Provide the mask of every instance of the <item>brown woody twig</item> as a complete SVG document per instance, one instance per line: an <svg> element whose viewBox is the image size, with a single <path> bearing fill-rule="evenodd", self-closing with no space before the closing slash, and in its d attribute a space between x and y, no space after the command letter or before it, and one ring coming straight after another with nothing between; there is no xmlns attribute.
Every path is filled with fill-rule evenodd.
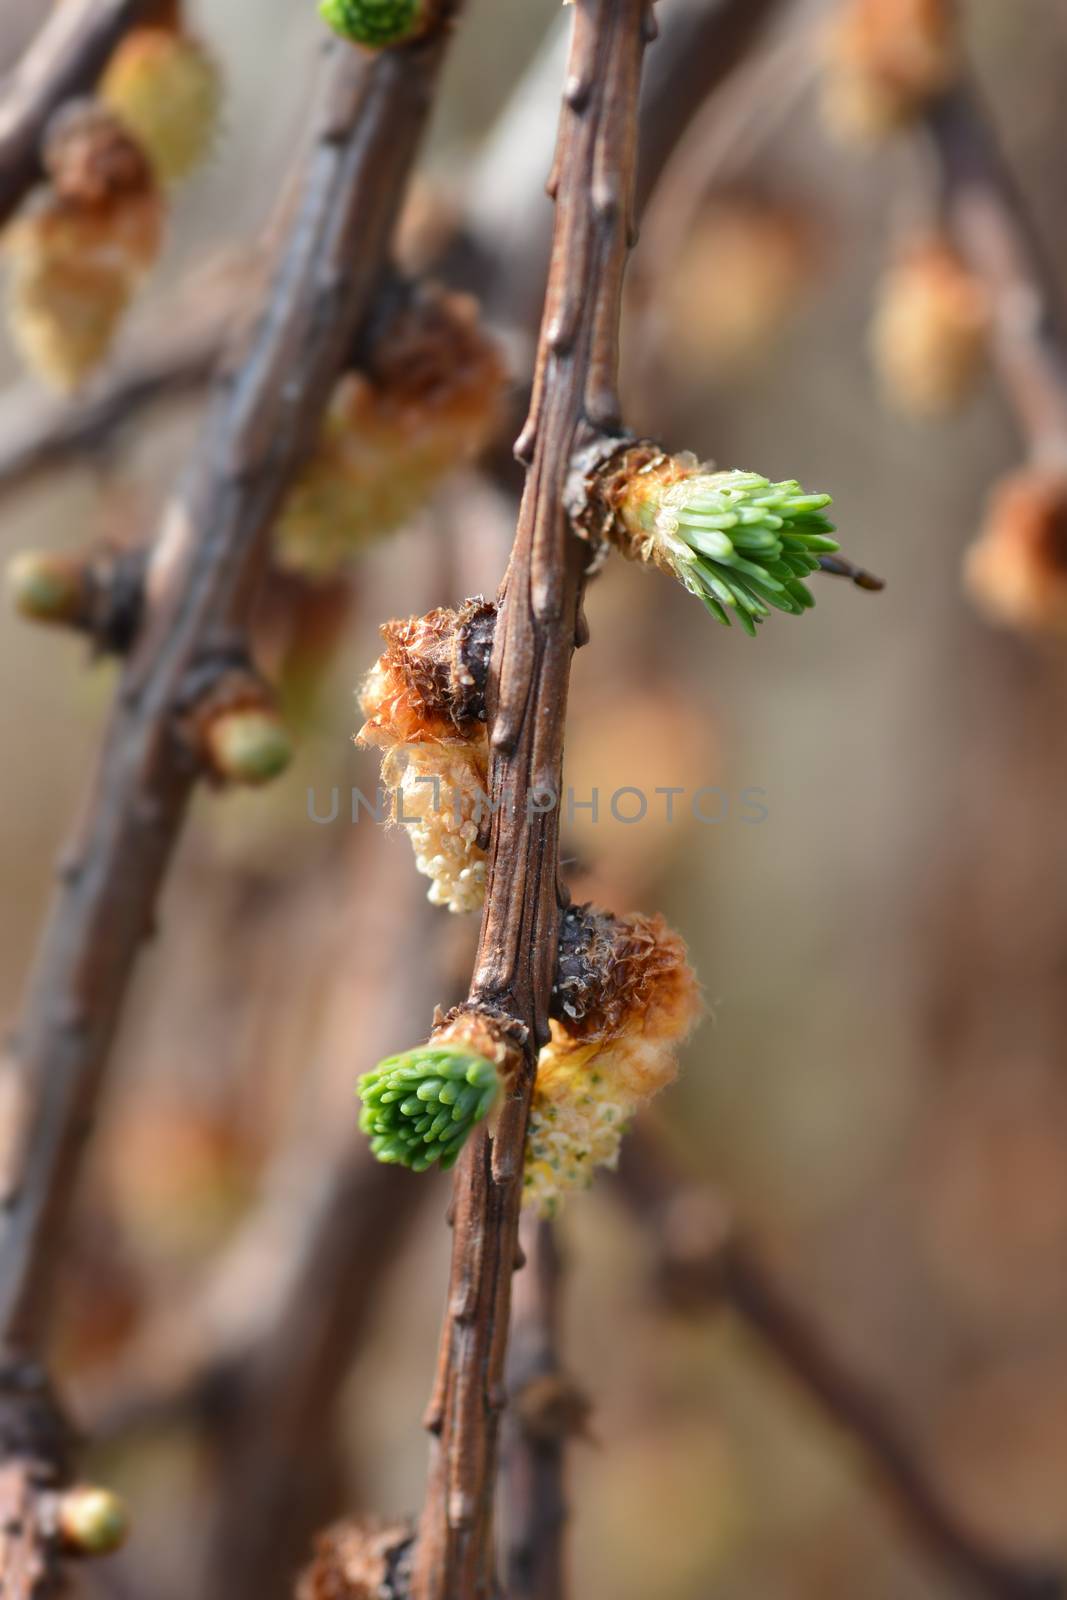
<svg viewBox="0 0 1067 1600"><path fill-rule="evenodd" d="M954 1511L928 1473L914 1446L905 1439L886 1401L839 1361L818 1329L779 1286L735 1221L728 1205L710 1186L681 1178L650 1128L641 1124L627 1141L615 1189L655 1246L659 1289L672 1304L689 1309L728 1307L755 1332L830 1421L856 1441L896 1503L908 1525L932 1553L991 1600L1060 1600L1066 1590L1062 1573L1026 1567L993 1550Z"/></svg>
<svg viewBox="0 0 1067 1600"><path fill-rule="evenodd" d="M221 329L214 326L191 330L186 320L158 331L132 350L128 357L83 393L72 399L44 396L27 385L13 389L0 406L0 494L19 489L57 465L88 456L111 442L122 424L154 404L204 390L224 348Z"/></svg>
<svg viewBox="0 0 1067 1600"><path fill-rule="evenodd" d="M537 1050L546 1037L560 907L558 808L570 657L579 640L582 575L588 552L567 526L566 498L579 454L620 428L617 370L622 281L630 241L640 67L651 20L648 0L579 0L551 190L557 202L556 229L530 416L516 450L528 468L515 541L501 599L490 677L490 790L498 803L490 838L486 904L468 1006L520 1028L524 1051L492 1135L483 1130L470 1141L456 1169L452 1273L434 1394L426 1422L436 1439L414 1561L414 1600L487 1600L495 1589L492 1520L498 1422L503 1400L511 1279L517 1253L525 1135Z"/></svg>
<svg viewBox="0 0 1067 1600"><path fill-rule="evenodd" d="M25 1010L5 1071L24 1109L0 1229L0 1339L9 1367L42 1348L47 1301L80 1153L137 953L151 931L155 903L200 765L184 734L188 717L244 650L247 618L266 566L271 522L293 474L307 454L342 360L374 294L444 52L449 19L442 24L413 44L369 60L344 44L335 44L287 248L240 367L221 378L185 487L170 506L149 566L147 620L122 677L87 816L62 868L60 886L32 974Z"/></svg>

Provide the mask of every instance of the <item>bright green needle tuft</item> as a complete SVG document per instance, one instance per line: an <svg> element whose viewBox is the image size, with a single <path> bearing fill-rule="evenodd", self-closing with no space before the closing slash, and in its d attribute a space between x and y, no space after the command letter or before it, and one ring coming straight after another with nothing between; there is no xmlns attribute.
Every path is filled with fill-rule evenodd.
<svg viewBox="0 0 1067 1600"><path fill-rule="evenodd" d="M655 519L656 539L683 585L702 600L715 619L727 626L734 617L751 636L772 608L797 616L815 604L804 579L819 569L821 555L836 552L840 546L831 536L835 527L823 513L832 498L824 494L806 494L795 480L773 483L758 474L730 471L684 477L665 491Z"/></svg>
<svg viewBox="0 0 1067 1600"><path fill-rule="evenodd" d="M382 1162L403 1164L422 1172L437 1162L444 1169L451 1168L473 1127L489 1113L501 1086L494 1064L482 1056L456 1046L426 1045L383 1060L376 1069L361 1078L358 1089L363 1103L359 1126L369 1136L373 1153Z"/></svg>
<svg viewBox="0 0 1067 1600"><path fill-rule="evenodd" d="M369 47L382 47L398 42L412 34L419 16L420 0L320 0L319 13L330 27L343 37Z"/></svg>

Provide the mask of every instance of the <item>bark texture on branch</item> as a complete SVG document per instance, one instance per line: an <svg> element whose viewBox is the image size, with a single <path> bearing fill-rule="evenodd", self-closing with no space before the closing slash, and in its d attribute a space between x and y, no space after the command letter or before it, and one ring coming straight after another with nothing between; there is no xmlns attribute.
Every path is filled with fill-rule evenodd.
<svg viewBox="0 0 1067 1600"><path fill-rule="evenodd" d="M577 456L621 427L617 389L618 340L623 274L631 238L640 68L652 21L648 0L578 0L554 169L549 187L556 202L556 226L530 415L516 450L528 469L512 556L502 590L489 686L490 790L496 804L490 840L486 902L469 1006L518 1025L525 1040L523 1066L505 1096L495 1130L472 1137L457 1167L454 1192L452 1273L436 1383L426 1422L436 1439L415 1557L413 1590L416 1600L486 1600L494 1593L493 1496L513 1269L517 1253L525 1136L537 1051L547 1035L560 912L558 808L528 801L560 794L569 662L579 637L582 576L589 551L569 529L564 505Z"/></svg>

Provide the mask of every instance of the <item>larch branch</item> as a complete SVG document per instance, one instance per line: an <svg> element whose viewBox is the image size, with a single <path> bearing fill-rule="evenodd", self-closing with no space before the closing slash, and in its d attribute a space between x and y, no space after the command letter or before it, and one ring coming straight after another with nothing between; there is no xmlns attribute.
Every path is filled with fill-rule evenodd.
<svg viewBox="0 0 1067 1600"><path fill-rule="evenodd" d="M444 15L438 28L415 43L371 58L340 42L333 46L287 245L243 355L220 379L183 487L168 508L147 571L147 616L122 676L84 819L63 861L58 890L31 975L24 1013L3 1071L21 1108L20 1137L9 1161L0 1231L0 1341L9 1373L41 1353L51 1285L79 1161L138 952L152 931L156 900L200 769L199 755L186 736L186 720L214 681L246 653L246 622L268 562L271 524L291 479L313 445L321 413L378 284L404 189L429 110L450 27Z"/></svg>
<svg viewBox="0 0 1067 1600"><path fill-rule="evenodd" d="M578 0L551 191L556 201L556 225L529 418L516 450L528 468L514 545L501 596L489 685L490 790L498 809L491 827L485 910L468 1006L511 1024L524 1038L522 1065L509 1085L495 1129L474 1136L460 1160L455 1177L451 1280L435 1390L426 1422L434 1436L428 1489L414 1559L414 1600L487 1600L494 1593L493 1500L513 1269L517 1258L525 1136L538 1047L547 1037L560 909L558 811L570 660L580 635L580 601L588 550L567 525L568 489L582 452L621 428L617 390L618 341L623 274L632 231L640 68L652 21L648 0Z"/></svg>

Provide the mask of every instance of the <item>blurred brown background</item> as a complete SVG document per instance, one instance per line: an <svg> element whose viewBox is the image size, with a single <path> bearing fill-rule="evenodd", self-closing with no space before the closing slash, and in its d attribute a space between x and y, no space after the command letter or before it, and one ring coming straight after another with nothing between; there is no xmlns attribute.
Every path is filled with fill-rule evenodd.
<svg viewBox="0 0 1067 1600"><path fill-rule="evenodd" d="M1067 858L1063 843L1067 666L1061 647L995 631L975 618L958 576L991 482L1019 458L1015 429L991 381L958 421L916 426L882 408L866 357L866 323L889 240L923 195L923 161L910 149L844 150L825 135L802 81L733 181L801 209L815 233L815 261L773 342L723 375L681 359L668 296L676 262L639 253L626 344L633 420L678 448L832 491L847 552L889 580L878 598L826 581L814 617L771 620L755 642L716 627L665 579L613 563L588 597L593 646L576 659L568 777L582 798L600 788L600 823L580 811L566 844L582 892L667 915L687 937L712 1010L661 1113L681 1158L725 1189L778 1275L849 1366L873 1381L962 1516L1008 1553L1067 1561ZM356 1123L355 1080L382 1052L419 1038L466 961L465 933L425 915L404 838L344 825L348 786L374 787L374 762L352 748L353 686L374 657L376 623L496 585L509 537L507 500L469 478L454 484L419 524L361 559L354 616L289 775L262 795L200 798L135 992L82 1195L59 1355L75 1396L95 1419L126 1403L130 1353L181 1321L253 1208L278 1147L317 1105ZM572 1454L574 1592L601 1600L932 1600L970 1592L922 1551L887 1506L862 1458L731 1316L681 1318L656 1309L645 1248L604 1184L567 1208L567 1361L595 1403L593 1439ZM14 1013L58 850L86 783L114 676L72 641L6 619L3 624L0 997ZM125 335L134 341L191 271L255 237L276 199L311 84L317 32L311 7L280 0L205 1L193 13L226 67L229 111L216 161L176 199L166 260ZM426 1452L419 1421L428 1393L448 1261L442 1184L406 1177L428 1196L386 1280L358 1311L358 1350L344 1386L339 1461L321 1436L288 1463L294 1485L330 1458L334 1502L402 1514L420 1503ZM1049 0L971 0L966 15L977 66L1058 278L1067 285L1067 212L1062 201L1067 12ZM94 1593L208 1594L200 1563L220 1483L191 1418L168 1415L100 1447L107 1472L131 1497L137 1529L125 1556L91 1576ZM197 426L191 403L127 430L109 455L2 499L2 553L150 525ZM470 157L556 13L546 0L476 0L460 33L424 165L431 179L459 193ZM603 812L621 786L721 786L730 810L715 827L661 818L622 828ZM391 961L411 967L388 1018L374 1013ZM308 820L308 788L324 811L333 784L342 787L342 819L327 828ZM765 823L740 820L744 789L764 790ZM233 1564L222 1582L230 1597L259 1596ZM158 1342L147 1362L150 1389L164 1370ZM313 1190L313 1153L293 1195ZM23 385L5 351L0 379Z"/></svg>

